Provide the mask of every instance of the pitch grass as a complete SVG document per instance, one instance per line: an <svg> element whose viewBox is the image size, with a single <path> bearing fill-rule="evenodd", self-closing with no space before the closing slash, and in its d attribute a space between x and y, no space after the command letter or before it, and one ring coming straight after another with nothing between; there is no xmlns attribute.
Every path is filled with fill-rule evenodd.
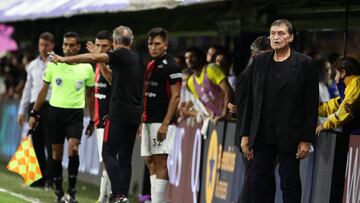
<svg viewBox="0 0 360 203"><path fill-rule="evenodd" d="M11 196L8 194L4 193L0 191L0 202L3 203L9 202L10 203L10 202L13 203L28 203L28 202L15 197Z"/></svg>
<svg viewBox="0 0 360 203"><path fill-rule="evenodd" d="M45 189L29 187L24 186L22 177L19 175L9 171L5 168L7 163L0 161L0 187L10 192L20 194L31 199L36 199L41 202L48 203L53 203L55 200L55 195L53 189ZM80 203L95 203L98 197L99 193L99 187L89 184L78 181L77 186L77 198ZM15 197L7 193L0 191L0 203L24 203L28 202L16 197ZM68 187L67 183L66 178L64 178L63 185L64 191L66 191ZM137 202L134 197L130 197L130 201L133 203Z"/></svg>

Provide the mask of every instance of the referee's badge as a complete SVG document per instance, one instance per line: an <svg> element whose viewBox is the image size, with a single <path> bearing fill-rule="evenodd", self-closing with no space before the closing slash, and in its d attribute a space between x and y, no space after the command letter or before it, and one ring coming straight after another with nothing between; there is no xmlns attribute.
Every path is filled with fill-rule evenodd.
<svg viewBox="0 0 360 203"><path fill-rule="evenodd" d="M61 78L57 78L56 77L55 82L57 86L61 86L63 81L62 80Z"/></svg>
<svg viewBox="0 0 360 203"><path fill-rule="evenodd" d="M76 81L76 86L75 87L78 92L83 86L84 85L84 81Z"/></svg>

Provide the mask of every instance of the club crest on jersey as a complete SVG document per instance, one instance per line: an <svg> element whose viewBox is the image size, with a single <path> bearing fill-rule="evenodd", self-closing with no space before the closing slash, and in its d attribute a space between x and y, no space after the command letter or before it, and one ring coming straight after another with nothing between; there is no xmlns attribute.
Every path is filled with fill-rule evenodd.
<svg viewBox="0 0 360 203"><path fill-rule="evenodd" d="M61 86L62 84L62 79L61 78L57 78L56 77L55 82L57 86Z"/></svg>
<svg viewBox="0 0 360 203"><path fill-rule="evenodd" d="M75 87L78 92L83 86L84 85L84 81L76 81L76 83Z"/></svg>

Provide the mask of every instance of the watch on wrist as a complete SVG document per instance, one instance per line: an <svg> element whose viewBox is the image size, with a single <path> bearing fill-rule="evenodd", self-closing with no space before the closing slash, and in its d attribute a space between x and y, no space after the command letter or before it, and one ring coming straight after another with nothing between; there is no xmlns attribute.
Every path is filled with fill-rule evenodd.
<svg viewBox="0 0 360 203"><path fill-rule="evenodd" d="M34 117L37 121L38 120L40 119L40 116L38 112L33 109L30 111L30 117Z"/></svg>

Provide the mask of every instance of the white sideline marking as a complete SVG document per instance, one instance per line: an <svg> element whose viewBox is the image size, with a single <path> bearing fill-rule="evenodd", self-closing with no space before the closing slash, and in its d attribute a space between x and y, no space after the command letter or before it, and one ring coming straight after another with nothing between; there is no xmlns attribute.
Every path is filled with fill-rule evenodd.
<svg viewBox="0 0 360 203"><path fill-rule="evenodd" d="M9 191L5 189L1 188L0 187L0 192L8 193L9 194L15 197L19 198L28 202L35 203L40 203L40 200L39 199L27 197L23 195Z"/></svg>

